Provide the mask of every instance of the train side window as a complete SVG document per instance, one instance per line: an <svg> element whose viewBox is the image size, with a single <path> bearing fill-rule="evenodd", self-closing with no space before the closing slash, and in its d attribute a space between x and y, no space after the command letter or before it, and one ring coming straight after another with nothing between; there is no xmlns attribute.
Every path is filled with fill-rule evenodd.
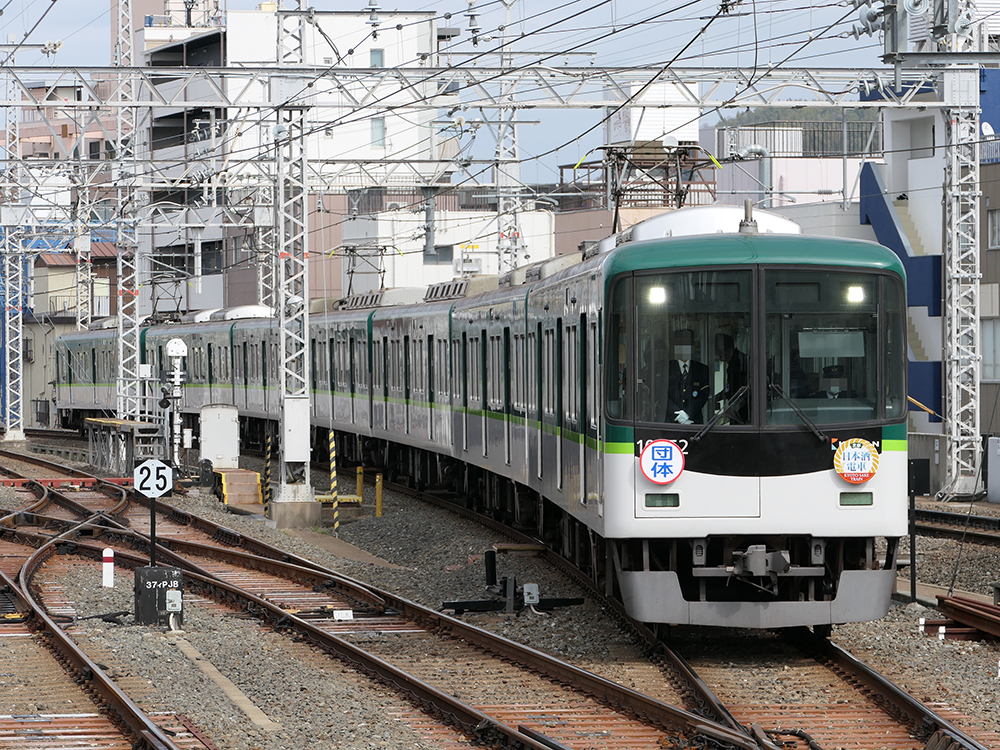
<svg viewBox="0 0 1000 750"><path fill-rule="evenodd" d="M499 336L489 336L488 342L487 361L487 372L488 376L487 381L487 404L490 409L499 410L499 400L498 396L500 376L499 369L500 371Z"/></svg>
<svg viewBox="0 0 1000 750"><path fill-rule="evenodd" d="M533 331L527 334L526 341L526 369L525 398L527 410L533 413L537 413L537 386L538 370L537 345L538 339L536 333Z"/></svg>
<svg viewBox="0 0 1000 750"><path fill-rule="evenodd" d="M523 414L525 409L524 397L526 372L525 365L525 338L524 334L514 334L513 341L512 361L511 365L513 376L511 385L513 408L516 413Z"/></svg>
<svg viewBox="0 0 1000 750"><path fill-rule="evenodd" d="M451 361L452 360L451 370L452 396L453 402L457 405L462 404L462 393L461 386L463 379L461 376L462 369L461 364L461 352L460 339L457 338L453 340Z"/></svg>
<svg viewBox="0 0 1000 750"><path fill-rule="evenodd" d="M382 384L383 382L382 395L387 399L389 386L388 382L390 370L387 361L389 350L388 337L383 336L381 340L381 354L379 362Z"/></svg>
<svg viewBox="0 0 1000 750"><path fill-rule="evenodd" d="M317 377L316 338L310 338L310 356L309 391L316 390L318 382Z"/></svg>
<svg viewBox="0 0 1000 750"><path fill-rule="evenodd" d="M900 281L896 277L883 276L885 320L885 345L884 350L886 359L885 410L885 419L897 419L905 415L907 410L906 389L907 355L906 338L907 312Z"/></svg>
<svg viewBox="0 0 1000 750"><path fill-rule="evenodd" d="M556 374L555 329L548 329L543 331L543 392L542 403L543 413L547 416L553 416L555 412Z"/></svg>
<svg viewBox="0 0 1000 750"><path fill-rule="evenodd" d="M400 340L392 340L390 343L390 387L392 391L398 392L401 387L401 379L400 375L401 369L401 363Z"/></svg>
<svg viewBox="0 0 1000 750"><path fill-rule="evenodd" d="M579 367L578 344L578 325L566 326L564 330L563 379L564 383L562 391L565 395L564 402L566 419L573 423L577 422L579 415Z"/></svg>
<svg viewBox="0 0 1000 750"><path fill-rule="evenodd" d="M365 374L368 370L368 354L367 341L364 337L356 340L356 348L357 354L355 359L357 371L357 376L355 379L355 386L360 393L368 393L368 383Z"/></svg>
<svg viewBox="0 0 1000 750"><path fill-rule="evenodd" d="M350 354L349 373L349 392L353 395L356 391L356 372L357 362L355 356L355 340L351 338L348 345Z"/></svg>
<svg viewBox="0 0 1000 750"><path fill-rule="evenodd" d="M470 401L474 401L478 403L481 399L479 391L481 382L480 369L479 337L470 337L469 342L468 368L469 378Z"/></svg>
<svg viewBox="0 0 1000 750"><path fill-rule="evenodd" d="M632 278L619 280L612 290L606 332L606 393L608 416L614 419L631 419L630 398L630 369L631 348L628 333L628 325L631 296Z"/></svg>

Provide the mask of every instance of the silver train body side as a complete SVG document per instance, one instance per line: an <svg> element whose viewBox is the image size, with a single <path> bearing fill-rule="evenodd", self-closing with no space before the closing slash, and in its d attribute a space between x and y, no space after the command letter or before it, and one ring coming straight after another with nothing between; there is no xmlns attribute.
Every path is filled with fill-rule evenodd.
<svg viewBox="0 0 1000 750"><path fill-rule="evenodd" d="M500 281L468 280L440 286L421 301L392 304L393 290L317 309L310 315L311 425L318 457L325 454L328 430L336 431L339 455L421 484L448 487L461 502L532 533L590 574L596 583L619 598L631 615L645 622L751 627L819 626L882 617L894 589L897 542L906 532L905 292L901 266L890 251L868 242L801 237L784 220L760 212L761 233L741 236L727 207L680 210L608 241L591 257L540 264ZM142 357L156 375L169 366L162 353L169 338L181 337L189 347L181 409L193 427L204 404L234 404L239 408L245 444L261 443L279 413L278 329L272 317L227 317L221 310L210 321L151 326L142 330ZM82 418L114 410L115 332L95 330L62 336L58 345L57 407L64 426L80 427ZM708 374L701 413L685 424L671 414L655 346L660 339L676 341L691 335ZM648 445L675 446L684 456L677 475L664 483L642 461ZM869 477L844 470L847 443L867 450ZM839 400L818 398L830 373L850 383ZM718 350L727 340L742 347L743 364ZM745 390L733 392L729 381L742 366ZM794 389L797 367L813 392Z"/></svg>

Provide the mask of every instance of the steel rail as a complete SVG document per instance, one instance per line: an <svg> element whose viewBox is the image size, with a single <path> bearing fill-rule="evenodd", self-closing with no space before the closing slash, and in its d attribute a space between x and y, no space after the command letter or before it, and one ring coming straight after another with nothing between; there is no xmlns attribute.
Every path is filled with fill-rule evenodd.
<svg viewBox="0 0 1000 750"><path fill-rule="evenodd" d="M395 483L385 483L384 487L390 487L395 491L416 496L421 500L478 523L492 530L505 535L519 543L543 546L545 561L588 588L597 597L608 606L652 648L668 661L675 674L688 688L699 707L699 711L715 722L728 727L732 730L750 736L752 731L738 722L725 704L695 672L683 657L674 649L664 642L645 624L630 617L621 602L605 594L595 581L536 537L516 530L490 517L450 501L446 498Z"/></svg>
<svg viewBox="0 0 1000 750"><path fill-rule="evenodd" d="M956 539L962 539L988 545L1000 545L1000 517L973 515L943 511L917 509L915 515L917 531L925 535Z"/></svg>
<svg viewBox="0 0 1000 750"><path fill-rule="evenodd" d="M951 619L996 637L1000 637L1000 607L964 597L937 595L938 608Z"/></svg>
<svg viewBox="0 0 1000 750"><path fill-rule="evenodd" d="M43 539L42 545L30 556L21 569L18 585L0 571L0 575L22 605L31 613L29 621L34 621L38 630L46 634L61 658L96 695L113 710L129 730L142 744L136 746L152 750L181 750L160 727L119 688L107 675L52 619L41 604L35 600L30 587L32 577L45 561L55 553L60 537Z"/></svg>
<svg viewBox="0 0 1000 750"><path fill-rule="evenodd" d="M446 628L484 649L515 661L523 662L526 653L549 664L549 677L575 684L597 698L628 709L640 716L661 717L658 722L666 726L679 723L686 728L738 748L757 748L757 743L745 736L743 728L737 723L735 728L721 724L714 726L712 720L657 701L542 654L447 616L336 573L304 559L177 508L158 502L158 508L176 522L195 527L219 541L237 546L244 545L264 553L247 557L242 553L175 539L158 539L157 549L179 567L208 580L215 580L211 574L174 553L171 548L187 548L201 555L234 561L243 558L252 562L248 567L268 568L274 575L316 576L315 584L339 588L341 593L352 590L361 592L361 596L347 595L376 604L391 602L410 617L433 623L432 628ZM114 536L125 537L148 548L149 540L145 535L126 529L123 524L110 520L112 526L97 526L93 520L85 528ZM73 542L74 550L85 548L97 555L100 551L78 540ZM596 680L600 683L597 689L584 687L588 680ZM52 523L71 525L62 519L51 519ZM279 608L283 618L290 615ZM122 488L112 485L117 492Z"/></svg>
<svg viewBox="0 0 1000 750"><path fill-rule="evenodd" d="M16 517L23 514L37 514L52 501L83 517L94 516L93 510L71 498L67 494L11 471L3 470L7 475L25 479L27 487L39 498L37 502L23 509L0 516L0 526L12 526ZM117 506L103 513L116 517L123 515L129 509L130 497L126 490L117 484L102 481L100 477L33 456L29 456L0 449L0 458L6 457L19 461L49 467L78 478L95 480L94 490L118 500Z"/></svg>
<svg viewBox="0 0 1000 750"><path fill-rule="evenodd" d="M485 650L518 663L524 663L526 656L531 659L533 669L541 662L546 667L543 671L554 679L573 684L600 699L632 711L637 715L654 717L666 709L668 716L685 719L696 715L654 700L535 650L491 633L457 619L365 584L361 584L362 594L375 595L382 607L394 609L423 624L430 630L446 629L454 635ZM165 552L172 556L179 550L257 569L284 577L306 577L306 582L313 585L327 586L331 581L336 582L340 593L346 593L353 598L362 598L353 592L345 591L345 585L358 585L344 579L338 574L313 563L306 567L291 563L183 540L170 540ZM178 554L175 558L177 566L208 577L215 578ZM130 531L126 533L149 542L143 535ZM732 727L723 727L728 731L741 731ZM696 717L703 722L712 720L705 717Z"/></svg>
<svg viewBox="0 0 1000 750"><path fill-rule="evenodd" d="M551 746L536 740L418 679L347 641L268 601L220 579L168 548L157 554L185 571L185 580L194 582L200 591L228 601L241 600L248 611L259 617L265 617L278 630L290 630L381 680L389 682L403 693L411 695L434 712L457 721L471 735L484 741L503 736L511 746L545 750ZM531 668L559 681L571 684L598 699L664 727L675 727L701 735L723 746L743 750L756 750L760 746L750 738L696 715L650 698L532 649L391 594L374 589L391 607L420 622L427 630L447 632L497 656ZM226 551L218 557L230 561L242 560L244 566L279 575L285 570L321 582L323 572L237 551ZM116 555L116 562L136 566L144 565L146 558L138 553L121 550ZM101 545L79 540L74 543L73 552L98 557L101 553ZM220 548L184 541L179 545L201 554L220 553ZM148 539L136 532L122 530L111 534L126 535L137 541Z"/></svg>
<svg viewBox="0 0 1000 750"><path fill-rule="evenodd" d="M65 466L37 456L0 449L0 458L9 458L24 463L29 463L48 468L73 477L97 480L101 479L100 478L76 468Z"/></svg>
<svg viewBox="0 0 1000 750"><path fill-rule="evenodd" d="M986 747L915 698L887 678L841 647L805 628L789 629L788 636L810 651L831 662L873 693L883 698L897 711L908 719L917 731L925 734L928 738L938 734L949 736L954 744L946 746L951 750L991 750Z"/></svg>

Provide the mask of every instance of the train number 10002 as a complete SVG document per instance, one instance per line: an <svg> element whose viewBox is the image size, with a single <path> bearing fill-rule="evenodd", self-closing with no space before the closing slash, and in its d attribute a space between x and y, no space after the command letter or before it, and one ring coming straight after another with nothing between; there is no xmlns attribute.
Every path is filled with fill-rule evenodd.
<svg viewBox="0 0 1000 750"><path fill-rule="evenodd" d="M637 450L636 455L638 457L642 455L642 453L646 446L663 438L657 438L659 439L637 440L636 443ZM689 443L686 439L676 439L671 441L679 446L683 454L687 456Z"/></svg>

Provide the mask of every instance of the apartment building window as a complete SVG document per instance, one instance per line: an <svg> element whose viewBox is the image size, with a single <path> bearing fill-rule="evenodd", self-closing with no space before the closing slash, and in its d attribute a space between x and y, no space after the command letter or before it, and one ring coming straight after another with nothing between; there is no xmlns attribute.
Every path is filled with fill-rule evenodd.
<svg viewBox="0 0 1000 750"><path fill-rule="evenodd" d="M993 250L1000 249L1000 209L987 210L988 222L988 235L989 249Z"/></svg>
<svg viewBox="0 0 1000 750"><path fill-rule="evenodd" d="M89 153L89 159L94 160L99 160L101 157L101 151L102 141L98 140L94 141L90 141L88 145Z"/></svg>
<svg viewBox="0 0 1000 750"><path fill-rule="evenodd" d="M384 118L373 118L371 121L371 146L377 148L385 148L385 122Z"/></svg>
<svg viewBox="0 0 1000 750"><path fill-rule="evenodd" d="M981 324L982 362L981 377L982 381L1000 381L1000 318L982 319Z"/></svg>
<svg viewBox="0 0 1000 750"><path fill-rule="evenodd" d="M370 68L380 68L384 67L384 49L370 49Z"/></svg>

